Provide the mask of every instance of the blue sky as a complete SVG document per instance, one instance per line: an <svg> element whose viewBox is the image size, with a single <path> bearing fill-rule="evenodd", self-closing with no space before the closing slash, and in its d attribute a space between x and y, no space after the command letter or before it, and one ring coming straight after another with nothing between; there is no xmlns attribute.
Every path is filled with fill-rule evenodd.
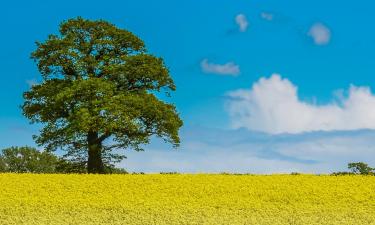
<svg viewBox="0 0 375 225"><path fill-rule="evenodd" d="M164 58L177 85L177 91L167 100L175 103L185 123L182 133L183 142L178 152L156 141L142 153L128 152L128 159L122 164L131 170L156 172L166 170L186 172L208 171L287 172L291 171L322 172L344 169L348 160L361 160L375 164L375 149L371 149L375 142L375 99L371 91L375 86L375 31L372 27L375 20L375 14L371 11L375 6L374 1L286 1L268 0L175 1L170 0L156 1L75 1L67 0L62 3L35 0L1 3L0 18L2 22L0 63L2 70L0 89L3 105L0 115L0 147L15 145L34 145L31 136L39 131L37 126L28 124L21 114L22 94L32 82L40 82L40 76L33 61L28 57L35 48L35 40L43 41L50 33L56 33L60 22L73 17L80 16L90 19L103 19L133 32L143 39L150 52ZM207 142L207 135L213 135L213 141Z"/></svg>

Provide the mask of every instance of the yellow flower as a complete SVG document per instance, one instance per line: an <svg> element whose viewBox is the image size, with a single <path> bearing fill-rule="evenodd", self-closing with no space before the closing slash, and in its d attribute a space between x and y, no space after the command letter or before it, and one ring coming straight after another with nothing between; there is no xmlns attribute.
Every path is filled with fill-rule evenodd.
<svg viewBox="0 0 375 225"><path fill-rule="evenodd" d="M0 174L0 224L26 224L30 225L51 224L116 224L141 225L156 224L195 224L230 225L243 224L266 225L283 225L287 224L304 225L338 224L342 225L351 224L375 224L375 176L328 176L302 175L298 176L284 175L211 175L207 174L187 175L51 175L25 174Z"/></svg>

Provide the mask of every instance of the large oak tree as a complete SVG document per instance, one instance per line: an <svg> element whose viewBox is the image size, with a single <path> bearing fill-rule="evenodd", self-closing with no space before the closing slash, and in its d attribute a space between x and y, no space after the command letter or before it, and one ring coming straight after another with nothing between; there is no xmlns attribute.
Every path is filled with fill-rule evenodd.
<svg viewBox="0 0 375 225"><path fill-rule="evenodd" d="M25 101L23 107L24 115L34 123L42 123L43 127L39 135L34 137L37 143L49 151L60 149L65 150L67 156L78 157L85 162L89 173L104 173L106 164L124 158L123 154L118 154L119 150L127 149L142 150L142 145L149 143L151 135L162 138L176 147L180 144L179 132L182 122L174 106L158 99L155 94L163 91L169 97L170 91L175 91L175 85L163 60L148 53L142 40L127 30L121 29L105 21L92 21L81 18L74 18L61 23L58 35L49 35L46 41L37 43L37 48L31 56L36 62L43 79L41 83L33 86L30 90L24 93Z"/></svg>

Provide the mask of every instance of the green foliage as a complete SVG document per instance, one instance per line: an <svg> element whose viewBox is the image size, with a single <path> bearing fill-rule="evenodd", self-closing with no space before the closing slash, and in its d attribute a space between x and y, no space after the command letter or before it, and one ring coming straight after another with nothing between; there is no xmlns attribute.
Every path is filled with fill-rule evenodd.
<svg viewBox="0 0 375 225"><path fill-rule="evenodd" d="M61 158L60 158L57 163L56 166L56 173L61 173L65 174L68 173L73 173L78 174L87 173L87 169L84 163L80 162L71 161Z"/></svg>
<svg viewBox="0 0 375 225"><path fill-rule="evenodd" d="M132 175L145 175L145 173L143 172L132 172Z"/></svg>
<svg viewBox="0 0 375 225"><path fill-rule="evenodd" d="M372 168L368 166L368 164L361 162L351 162L353 163L348 163L348 169L352 171L348 172L335 172L330 175L336 176L347 175L375 175L374 170L375 172L375 168Z"/></svg>
<svg viewBox="0 0 375 225"><path fill-rule="evenodd" d="M6 172L7 170L7 166L3 158L4 157L0 157L0 174L2 172Z"/></svg>
<svg viewBox="0 0 375 225"><path fill-rule="evenodd" d="M345 172L347 171L343 172L334 172L330 175L335 176L342 176L351 175L355 175L355 174L351 172Z"/></svg>
<svg viewBox="0 0 375 225"><path fill-rule="evenodd" d="M361 162L355 162L353 163L349 163L348 165L348 169L349 169L355 174L367 175L371 175L373 174L375 169L368 166L368 164Z"/></svg>
<svg viewBox="0 0 375 225"><path fill-rule="evenodd" d="M74 161L66 160L46 151L42 152L34 148L25 146L27 147L13 147L2 150L0 156L0 172L25 173L65 173L63 174L72 173L87 173L87 169L83 163ZM105 166L105 172L111 174L126 174L128 173L125 169L121 168L117 168L113 166Z"/></svg>
<svg viewBox="0 0 375 225"><path fill-rule="evenodd" d="M160 174L165 175L175 175L180 173L177 172L160 172Z"/></svg>
<svg viewBox="0 0 375 225"><path fill-rule="evenodd" d="M106 167L105 170L106 173L111 174L128 174L128 172L123 168L119 168L112 166L108 167Z"/></svg>
<svg viewBox="0 0 375 225"><path fill-rule="evenodd" d="M301 175L301 173L297 172L292 172L291 175Z"/></svg>
<svg viewBox="0 0 375 225"><path fill-rule="evenodd" d="M147 53L143 41L130 32L119 28L105 21L92 21L80 18L76 18L63 22L60 26L60 35L50 35L44 43L37 42L37 48L31 56L37 64L39 70L43 77L43 82L32 87L30 91L24 92L23 114L34 123L42 123L44 126L39 136L34 137L37 143L49 151L60 149L67 151L66 157L76 158L87 165L89 172L98 173L105 173L105 168L125 158L122 154L115 154L112 150L131 148L138 151L143 150L141 146L149 143L150 137L154 135L172 143L174 147L179 146L180 141L178 133L182 123L174 105L159 100L154 94L163 90L169 97L170 91L175 91L175 86L167 68L162 59Z"/></svg>
<svg viewBox="0 0 375 225"><path fill-rule="evenodd" d="M3 172L26 173L52 173L56 172L56 166L59 159L54 155L50 153L45 151L41 152L34 148L25 146L27 147L14 147L3 149L0 155L0 171Z"/></svg>

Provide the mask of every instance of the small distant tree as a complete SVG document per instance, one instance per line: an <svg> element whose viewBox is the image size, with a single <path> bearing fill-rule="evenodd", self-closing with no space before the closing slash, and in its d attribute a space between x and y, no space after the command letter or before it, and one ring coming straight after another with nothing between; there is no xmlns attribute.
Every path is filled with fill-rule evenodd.
<svg viewBox="0 0 375 225"><path fill-rule="evenodd" d="M372 168L368 166L368 164L361 162L353 162L348 164L348 169L349 169L355 174L359 174L366 175L373 174L375 168Z"/></svg>
<svg viewBox="0 0 375 225"><path fill-rule="evenodd" d="M26 173L55 173L56 169L57 162L59 161L58 157L48 152L41 152L34 148L25 146L27 147L13 147L7 148L2 150L0 156L0 171L3 172Z"/></svg>

